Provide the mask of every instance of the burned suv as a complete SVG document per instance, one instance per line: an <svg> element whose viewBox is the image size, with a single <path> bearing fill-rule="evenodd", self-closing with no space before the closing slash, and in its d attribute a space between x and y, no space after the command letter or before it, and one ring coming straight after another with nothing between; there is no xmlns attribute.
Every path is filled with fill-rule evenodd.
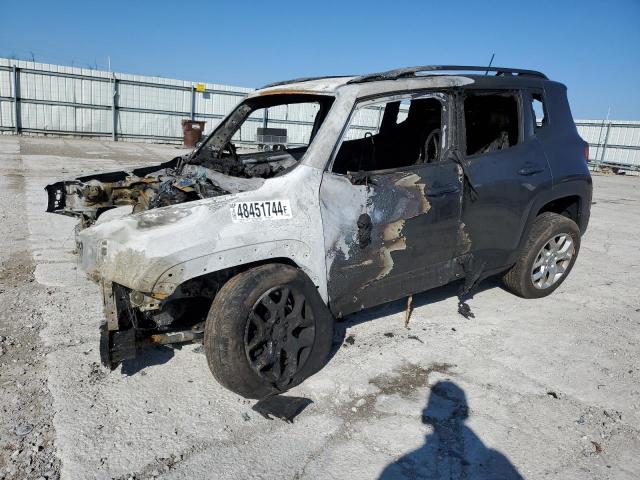
<svg viewBox="0 0 640 480"><path fill-rule="evenodd" d="M101 331L101 360L110 367L136 355L144 345L203 340L210 371L221 384L245 397L259 398L289 389L319 370L328 359L335 318L461 279L462 296L487 276L501 274L507 288L526 299L547 296L563 282L575 262L589 218L592 189L587 163L587 146L575 129L564 86L535 71L504 68L424 66L353 77L309 78L269 85L252 93L239 104L191 154L151 167L88 176L48 185L48 211L79 217L78 247L82 268L103 287L106 320ZM271 149L257 148L256 134L271 127L287 127L285 143ZM99 219L106 210L126 206Z"/></svg>

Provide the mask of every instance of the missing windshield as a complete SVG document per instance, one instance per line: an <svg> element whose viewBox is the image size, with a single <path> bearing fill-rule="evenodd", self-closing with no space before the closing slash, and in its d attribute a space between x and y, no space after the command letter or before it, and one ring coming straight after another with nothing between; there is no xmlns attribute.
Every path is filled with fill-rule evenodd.
<svg viewBox="0 0 640 480"><path fill-rule="evenodd" d="M249 178L268 178L286 171L295 166L302 157L322 124L333 101L333 97L319 95L297 94L282 94L247 99L213 132L200 149L196 151L188 163L201 166L231 176Z"/></svg>

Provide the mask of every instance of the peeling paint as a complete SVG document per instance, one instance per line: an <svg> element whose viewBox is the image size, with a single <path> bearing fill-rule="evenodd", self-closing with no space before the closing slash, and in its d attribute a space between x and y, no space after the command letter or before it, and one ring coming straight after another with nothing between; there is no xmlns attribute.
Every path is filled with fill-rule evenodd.
<svg viewBox="0 0 640 480"><path fill-rule="evenodd" d="M407 249L405 236L402 236L402 230L406 220L399 220L386 226L383 235L383 244L380 253L382 261L382 269L375 279L376 280L380 280L389 274L393 268L394 263L391 254L393 252Z"/></svg>
<svg viewBox="0 0 640 480"><path fill-rule="evenodd" d="M464 222L460 222L459 231L459 236L460 254L464 254L469 252L471 248L471 239L466 229L466 226Z"/></svg>

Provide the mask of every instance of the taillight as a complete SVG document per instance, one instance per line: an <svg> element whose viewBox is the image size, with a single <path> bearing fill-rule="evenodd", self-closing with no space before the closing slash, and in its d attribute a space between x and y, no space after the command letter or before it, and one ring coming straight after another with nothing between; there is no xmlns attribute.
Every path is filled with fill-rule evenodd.
<svg viewBox="0 0 640 480"><path fill-rule="evenodd" d="M589 161L589 144L587 143L585 143L584 149L583 151L585 162L588 163Z"/></svg>

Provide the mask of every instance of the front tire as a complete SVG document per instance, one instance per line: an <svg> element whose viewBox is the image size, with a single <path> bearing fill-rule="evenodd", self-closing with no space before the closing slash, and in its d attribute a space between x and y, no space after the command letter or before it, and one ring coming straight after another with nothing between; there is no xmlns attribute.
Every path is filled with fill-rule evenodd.
<svg viewBox="0 0 640 480"><path fill-rule="evenodd" d="M544 212L536 218L516 263L503 277L504 284L512 292L524 298L539 298L549 295L563 283L575 263L580 247L580 230L574 221L556 213Z"/></svg>
<svg viewBox="0 0 640 480"><path fill-rule="evenodd" d="M286 391L320 370L326 362L331 346L333 334L333 317L319 295L315 286L301 270L288 265L273 263L259 266L241 273L230 279L220 290L214 300L207 318L204 335L204 346L209 367L217 381L227 388L247 398L263 398L268 395Z"/></svg>

